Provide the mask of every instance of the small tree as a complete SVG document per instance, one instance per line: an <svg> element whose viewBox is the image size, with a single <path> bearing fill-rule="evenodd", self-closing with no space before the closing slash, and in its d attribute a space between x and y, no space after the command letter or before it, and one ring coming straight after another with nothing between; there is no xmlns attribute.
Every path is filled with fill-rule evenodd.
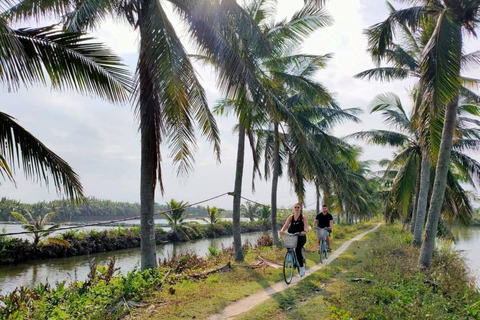
<svg viewBox="0 0 480 320"><path fill-rule="evenodd" d="M188 202L180 201L178 202L173 199L166 203L166 204L170 212L160 212L164 216L172 230L172 233L176 236L178 236L178 227L185 224L184 219L188 217L185 213L185 208L188 204Z"/></svg>
<svg viewBox="0 0 480 320"><path fill-rule="evenodd" d="M207 216L209 217L205 218L201 217L200 219L206 222L211 225L213 225L217 223L223 218L226 216L220 214L226 210L219 208L215 207L215 206L210 208L208 205L206 209L207 211Z"/></svg>
<svg viewBox="0 0 480 320"><path fill-rule="evenodd" d="M61 225L55 224L47 228L47 225L49 225L55 213L53 210L41 216L41 214L34 218L30 211L26 209L22 209L26 212L23 214L12 211L10 214L19 220L23 223L22 228L28 231L33 232L33 245L37 247L44 237L44 242L70 247L72 245L67 241L62 239L54 238L45 238L47 237L53 232Z"/></svg>
<svg viewBox="0 0 480 320"><path fill-rule="evenodd" d="M262 206L259 212L259 217L261 220L265 228L268 229L269 225L269 223L271 220L271 211L269 207L267 206Z"/></svg>
<svg viewBox="0 0 480 320"><path fill-rule="evenodd" d="M250 221L254 221L254 219L259 217L259 215L260 205L256 203L247 201L246 204L247 205L241 205L240 209L241 215L250 219Z"/></svg>

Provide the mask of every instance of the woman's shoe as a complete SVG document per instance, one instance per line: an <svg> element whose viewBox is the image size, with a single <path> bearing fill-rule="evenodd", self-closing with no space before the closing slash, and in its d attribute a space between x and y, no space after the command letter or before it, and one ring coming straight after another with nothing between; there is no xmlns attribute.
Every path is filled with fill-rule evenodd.
<svg viewBox="0 0 480 320"><path fill-rule="evenodd" d="M305 267L300 267L300 275L302 278L305 274Z"/></svg>

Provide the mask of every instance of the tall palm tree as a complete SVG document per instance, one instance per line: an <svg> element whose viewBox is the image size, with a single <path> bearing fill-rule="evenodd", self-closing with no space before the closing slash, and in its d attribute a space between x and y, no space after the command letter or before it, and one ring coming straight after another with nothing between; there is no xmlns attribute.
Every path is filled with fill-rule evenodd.
<svg viewBox="0 0 480 320"><path fill-rule="evenodd" d="M254 166L254 173L259 171L257 155L255 151L255 142L254 131L269 121L278 126L279 121L288 121L291 130L300 130L300 126L286 102L282 89L281 81L291 84L295 84L307 94L316 93L316 98L329 99L329 95L323 87L315 83L309 78L314 71L304 67L305 75L295 75L292 71L290 78L288 74L291 70L279 70L272 72L276 66L283 64L293 68L297 65L305 65L310 63L311 68L322 64L327 57L322 57L290 53L286 54L289 49L293 49L315 30L330 23L330 17L325 14L324 10L311 3L306 4L303 8L294 14L290 20L277 22L273 21L277 1L256 0L249 3L245 8L273 49L273 55L266 56L252 54L252 48L244 46L242 42L237 46L242 48L242 55L253 58L252 64L257 67L255 75L259 84L258 90L264 94L264 99L260 101L253 99L245 95L238 99L221 101L217 109L222 112L228 107L229 111L234 111L239 119L238 131L239 137L238 143L233 206L233 221L239 220L240 213L241 188L243 176L243 167L246 136L253 150ZM276 221L277 217L276 208L276 194L279 170L277 165L272 176L272 230L274 243L278 244L278 239ZM242 260L241 245L235 244L235 255L237 261ZM307 105L307 101L297 94L297 103ZM236 235L234 231L234 239L240 239L240 234ZM287 80L281 78L284 72Z"/></svg>
<svg viewBox="0 0 480 320"><path fill-rule="evenodd" d="M82 30L97 28L106 17L111 16L125 21L139 33L139 55L136 77L136 114L139 120L139 129L141 137L141 184L140 188L141 206L141 270L156 267L154 227L153 221L154 209L154 193L158 180L162 193L164 189L161 168L162 153L159 145L165 141L171 151L174 163L178 166L177 174L186 174L193 169L195 142L194 121L198 122L202 134L213 143L218 160L220 155L220 139L215 120L208 107L205 93L196 76L188 55L166 13L166 4L160 1L138 0L89 0L78 2L72 2L68 0L38 0L36 1L24 1L10 10L11 16L22 18L50 14L64 18L66 30ZM257 101L261 101L264 96L254 75L254 66L238 52L238 39L259 56L268 54L272 50L255 25L241 7L234 0L202 0L198 1L182 0L168 0L187 26L190 34L194 39L200 53L209 57L214 63L218 76L218 84L226 95L233 98L247 94Z"/></svg>
<svg viewBox="0 0 480 320"><path fill-rule="evenodd" d="M407 116L399 97L392 93L379 94L372 102L372 112L382 112L386 123L399 131L377 130L357 132L349 136L374 144L399 148L388 165L384 176L394 174L388 196L386 199L385 214L392 214L394 210L401 216L405 217L416 197L425 203L426 209L429 198L428 191L430 187L430 176L433 170L428 163L426 169L421 144L421 130L413 120ZM445 192L445 199L441 214L451 220L455 219L465 224L471 220L473 213L472 203L460 183L465 183L475 188L475 183L479 178L480 163L463 152L466 151L477 151L480 144L480 122L469 117L478 115L480 111L478 106L465 104L458 108L459 113L451 159L448 182ZM424 220L419 218L416 223L421 222L421 226L415 228L413 244L420 246ZM418 179L429 182L425 189L428 194L418 193ZM422 177L418 175L420 168L422 173L427 172L427 177Z"/></svg>
<svg viewBox="0 0 480 320"><path fill-rule="evenodd" d="M113 54L102 44L91 42L92 38L78 32L63 32L54 26L16 29L10 28L3 13L8 7L9 1L0 0L0 70L0 83L12 91L16 91L22 86L29 86L37 83L45 85L49 82L54 90L73 90L83 94L97 96L115 103L123 103L127 101L132 86L129 74L119 58ZM78 176L67 163L15 121L16 119L0 111L0 173L4 179L9 179L14 182L14 167L22 167L27 178L44 180L47 186L53 181L56 190L66 195L74 201L83 199L83 190Z"/></svg>
<svg viewBox="0 0 480 320"><path fill-rule="evenodd" d="M369 40L380 54L385 51L392 39L395 27L405 22L412 28L419 27L425 19L430 19L435 22L435 27L422 53L420 85L422 89L422 99L424 104L435 110L444 110L444 121L434 182L428 215L425 238L419 260L420 265L426 268L430 267L441 208L443 202L447 180L449 163L459 101L459 94L462 90L462 83L460 72L463 59L463 31L475 35L479 16L480 0L422 0L411 2L419 5L397 11L389 16L385 21L377 25Z"/></svg>
<svg viewBox="0 0 480 320"><path fill-rule="evenodd" d="M330 55L323 56L302 54L296 52L304 40L315 31L331 24L330 18L324 11L322 7L318 7L313 4L307 4L289 19L272 24L269 20L269 16L264 13L265 7L265 1L255 1L247 10L276 50L274 55L265 59L258 59L262 80L268 87L274 98L267 107L269 128L267 133L262 135L266 141L261 141L262 134L258 137L257 154L262 151L258 147L270 142L273 148L265 147L265 178L270 177L270 169L272 182L271 193L271 212L273 243L278 245L277 224L277 200L278 180L282 172L282 135L280 131L288 127L288 131L295 136L300 145L307 147L306 131L305 124L295 115L295 109L315 108L319 106L335 106L332 96L321 84L314 81L312 76L323 66ZM270 8L271 12L275 12L274 2ZM257 130L258 135L262 130ZM313 159L308 156L313 164Z"/></svg>

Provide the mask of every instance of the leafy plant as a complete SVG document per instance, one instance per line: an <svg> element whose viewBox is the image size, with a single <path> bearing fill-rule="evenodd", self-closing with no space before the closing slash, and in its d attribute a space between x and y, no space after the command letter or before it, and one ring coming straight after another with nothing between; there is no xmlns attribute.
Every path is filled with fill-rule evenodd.
<svg viewBox="0 0 480 320"><path fill-rule="evenodd" d="M226 210L219 208L215 207L215 206L210 208L208 205L206 209L207 210L207 214L208 218L201 217L200 219L210 224L211 225L213 225L221 221L221 219L225 217L226 216L220 214Z"/></svg>
<svg viewBox="0 0 480 320"><path fill-rule="evenodd" d="M11 212L12 217L13 216L23 223L22 228L33 233L33 244L36 248L41 241L44 237L46 242L63 246L70 247L71 245L69 242L63 239L55 238L46 238L53 232L61 225L55 224L47 228L47 227L55 213L54 211L49 212L43 215L39 215L35 219L29 210L25 210L25 213L23 214L16 212Z"/></svg>

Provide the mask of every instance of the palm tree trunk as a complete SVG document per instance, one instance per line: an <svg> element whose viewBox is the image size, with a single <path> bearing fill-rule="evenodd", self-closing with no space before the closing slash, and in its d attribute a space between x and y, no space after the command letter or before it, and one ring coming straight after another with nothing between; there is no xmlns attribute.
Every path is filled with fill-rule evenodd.
<svg viewBox="0 0 480 320"><path fill-rule="evenodd" d="M280 167L279 142L278 122L274 122L274 162L272 178L271 201L271 213L272 229L272 233L273 245L278 245L279 241L277 227L277 198L278 182Z"/></svg>
<svg viewBox="0 0 480 320"><path fill-rule="evenodd" d="M419 259L419 264L427 269L430 268L438 225L439 220L444 199L449 164L454 131L456 123L458 101L458 97L446 106L446 110L439 155L435 174L435 178L433 187L425 232L425 238L423 242Z"/></svg>
<svg viewBox="0 0 480 320"><path fill-rule="evenodd" d="M320 188L317 184L316 186L316 214L317 216L320 212L320 198L321 200Z"/></svg>
<svg viewBox="0 0 480 320"><path fill-rule="evenodd" d="M145 34L140 22L140 53L138 65L139 72L140 90L139 102L141 142L141 180L140 184L141 244L141 270L157 267L156 254L155 225L154 220L154 206L156 181L157 155L157 151L159 147L157 144L155 116L152 116L156 110L149 103L152 97L149 95L154 92L151 83L153 83L147 63L146 63L142 53L148 50L146 40L148 35ZM139 12L139 21L142 21L142 16L145 16L145 12ZM145 8L149 8L147 4Z"/></svg>
<svg viewBox="0 0 480 320"><path fill-rule="evenodd" d="M419 248L422 242L421 241L425 220L427 208L430 183L430 164L429 157L427 154L428 151L424 150L426 151L422 151L421 169L420 180L420 184L418 196L417 214L415 222L414 233L413 245Z"/></svg>
<svg viewBox="0 0 480 320"><path fill-rule="evenodd" d="M410 223L410 227L409 229L410 233L414 234L415 226L415 222L417 218L417 210L419 197L421 178L421 169L422 157L420 154L420 166L418 166L416 178L417 179L416 188L416 192L413 206L413 210Z"/></svg>
<svg viewBox="0 0 480 320"><path fill-rule="evenodd" d="M245 135L245 127L241 124L239 124L239 134L237 151L236 172L234 185L233 212L232 220L233 226L234 252L235 257L235 261L243 261L244 259L242 248L241 236L240 215L240 208L244 163Z"/></svg>

